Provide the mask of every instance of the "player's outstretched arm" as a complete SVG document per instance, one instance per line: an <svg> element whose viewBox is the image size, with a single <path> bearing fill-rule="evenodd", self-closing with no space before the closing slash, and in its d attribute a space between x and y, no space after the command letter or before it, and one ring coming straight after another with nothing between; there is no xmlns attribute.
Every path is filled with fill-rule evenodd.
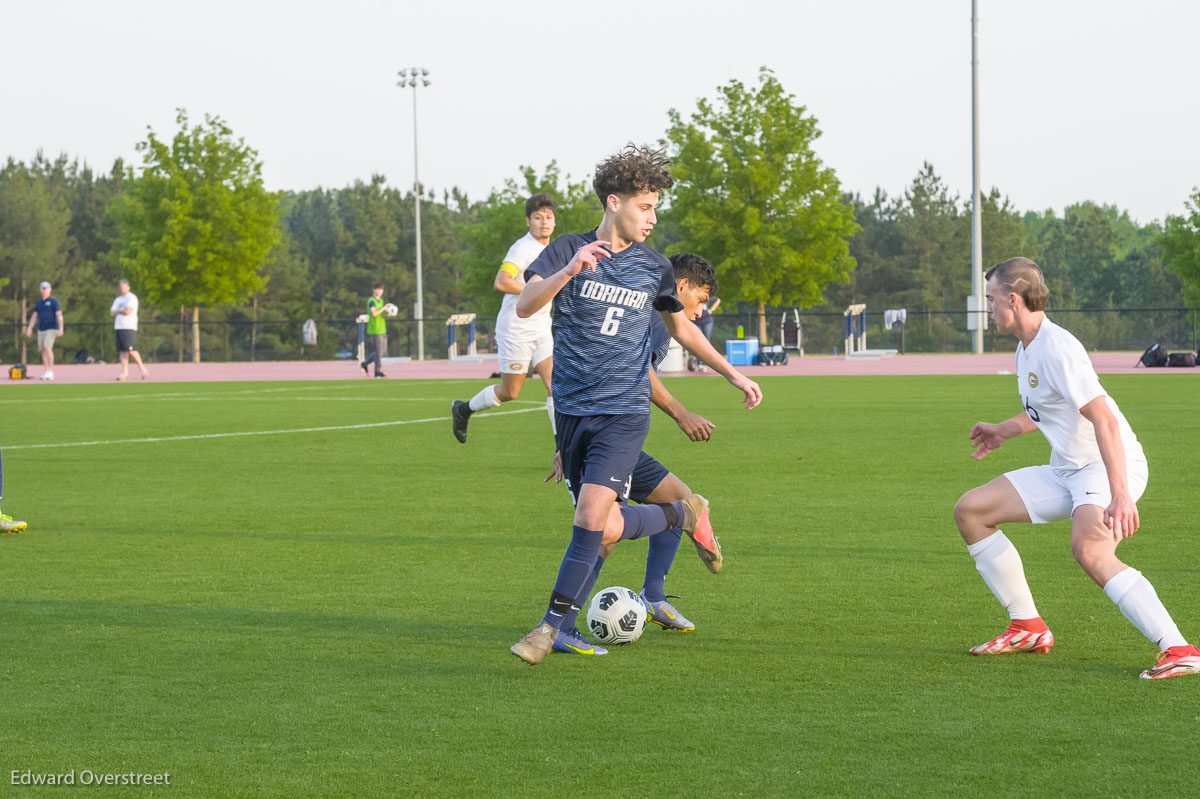
<svg viewBox="0 0 1200 799"><path fill-rule="evenodd" d="M689 411L668 391L652 368L649 372L652 388L651 400L653 404L673 419L692 442L708 441L711 437L711 432L715 425L704 417Z"/></svg>
<svg viewBox="0 0 1200 799"><path fill-rule="evenodd" d="M981 460L1007 440L1038 429L1027 413L1023 412L1003 422L996 424L981 422L976 423L971 429L969 436L974 450L970 456L977 460Z"/></svg>
<svg viewBox="0 0 1200 799"><path fill-rule="evenodd" d="M547 304L576 275L585 270L594 271L599 260L611 256L605 248L610 242L597 240L584 245L575 254L565 267L546 278L536 275L531 275L529 281L521 292L516 307L516 315L521 318L528 318Z"/></svg>
<svg viewBox="0 0 1200 799"><path fill-rule="evenodd" d="M705 363L727 379L733 386L743 391L745 408L750 409L755 407L762 402L762 393L757 383L747 378L735 369L712 345L696 325L687 320L683 311L673 313L661 312L670 333L679 343Z"/></svg>
<svg viewBox="0 0 1200 799"><path fill-rule="evenodd" d="M1112 501L1104 512L1104 520L1112 532L1115 541L1130 537L1141 526L1137 508L1128 488L1126 468L1126 455L1118 423L1105 396L1101 395L1080 408L1080 414L1094 425L1096 441L1109 479Z"/></svg>

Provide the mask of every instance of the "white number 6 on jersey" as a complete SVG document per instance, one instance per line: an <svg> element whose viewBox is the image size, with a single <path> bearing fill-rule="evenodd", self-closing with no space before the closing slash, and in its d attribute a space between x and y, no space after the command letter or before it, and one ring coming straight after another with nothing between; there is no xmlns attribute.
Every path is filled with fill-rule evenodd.
<svg viewBox="0 0 1200 799"><path fill-rule="evenodd" d="M620 318L623 317L624 309L619 307L613 306L608 309L601 330L601 334L607 336L615 336L617 332L620 322Z"/></svg>

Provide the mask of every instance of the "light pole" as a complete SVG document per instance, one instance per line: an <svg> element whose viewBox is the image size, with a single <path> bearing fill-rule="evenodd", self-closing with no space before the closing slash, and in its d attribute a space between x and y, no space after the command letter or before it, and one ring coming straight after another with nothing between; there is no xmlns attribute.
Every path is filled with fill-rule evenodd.
<svg viewBox="0 0 1200 799"><path fill-rule="evenodd" d="M978 67L978 31L977 0L972 0L972 144L973 187L972 216L972 258L971 262L972 286L972 300L968 305L969 316L972 323L968 325L972 333L972 350L974 354L982 354L987 314L984 299L984 286L982 266L981 202L980 179L979 114Z"/></svg>
<svg viewBox="0 0 1200 799"><path fill-rule="evenodd" d="M428 87L431 83L427 78L429 71L424 68L411 67L398 71L400 79L397 84L401 88L409 86L413 89L414 171L415 244L416 252L416 297L414 305L414 315L417 320L418 344L417 360L424 360L423 299L420 211L421 193L418 172L417 121L417 85Z"/></svg>

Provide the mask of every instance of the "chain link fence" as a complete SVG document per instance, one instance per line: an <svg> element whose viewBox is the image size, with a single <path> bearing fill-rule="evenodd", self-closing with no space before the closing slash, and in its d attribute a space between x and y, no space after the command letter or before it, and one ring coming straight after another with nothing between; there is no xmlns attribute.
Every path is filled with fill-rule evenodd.
<svg viewBox="0 0 1200 799"><path fill-rule="evenodd" d="M1074 334L1088 350L1113 351L1141 351L1157 341L1169 350L1196 350L1198 346L1198 308L1141 308L1137 309L1048 309L1048 316ZM908 311L904 324L887 330L884 325L884 310L866 312L867 347L876 349L887 348L909 353L968 353L972 351L972 332L967 329L967 312ZM839 312L799 311L805 354L829 354L844 349L844 315ZM712 338L720 350L723 340L738 338L738 326L742 327L746 336L759 336L759 316L755 310L739 311L715 315ZM1010 352L1016 347L1014 337L996 330L989 319L984 336L984 350L990 352ZM765 312L767 343L779 343L783 313L794 314L791 309L771 308Z"/></svg>
<svg viewBox="0 0 1200 799"><path fill-rule="evenodd" d="M305 345L302 333L304 320L232 321L200 322L200 360L214 362L354 359L357 347L357 322L347 319L316 320L317 344ZM1078 337L1088 350L1141 351L1157 341L1169 350L1196 350L1198 346L1198 308L1148 308L1144 309L1050 309L1048 314ZM971 351L971 332L966 328L967 312L909 311L904 326L886 330L883 311L867 311L867 345L871 348L893 348L905 353L962 353ZM117 360L112 322L72 322L68 317L64 336L59 339L54 353L58 363L92 360L111 362ZM150 321L139 324L137 347L146 362L192 361L192 323ZM803 348L808 355L829 354L844 347L844 316L839 312L799 311ZM745 336L759 336L759 315L751 308L714 315L713 343L722 351L724 340L737 338L740 325ZM24 326L13 323L7 336L0 336L0 363L39 362L35 338L25 338ZM388 356L417 358L417 320L388 320ZM449 355L446 320L425 320L425 358L444 359ZM481 317L476 319L476 346L479 353L495 352L494 334L495 318ZM779 343L782 315L793 313L792 309L774 308L766 310L766 344ZM990 324L984 336L985 351L1009 352L1015 347L1011 336L997 332ZM465 330L459 327L458 352L466 353Z"/></svg>

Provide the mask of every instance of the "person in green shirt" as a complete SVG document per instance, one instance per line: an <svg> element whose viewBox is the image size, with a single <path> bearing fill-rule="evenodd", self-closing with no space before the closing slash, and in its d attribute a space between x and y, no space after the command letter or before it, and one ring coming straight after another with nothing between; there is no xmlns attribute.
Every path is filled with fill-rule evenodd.
<svg viewBox="0 0 1200 799"><path fill-rule="evenodd" d="M386 377L381 370L381 359L386 356L387 350L385 303L382 298L385 286L381 283L377 283L373 288L372 296L367 300L368 319L366 333L372 348L371 355L360 364L364 374L369 374L368 365L374 362L374 377L379 378Z"/></svg>

